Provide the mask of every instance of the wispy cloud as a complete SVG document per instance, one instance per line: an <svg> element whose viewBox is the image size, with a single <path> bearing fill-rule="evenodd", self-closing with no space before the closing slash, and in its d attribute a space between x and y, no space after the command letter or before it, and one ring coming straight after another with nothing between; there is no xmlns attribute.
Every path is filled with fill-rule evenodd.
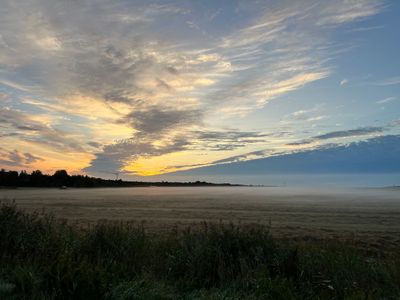
<svg viewBox="0 0 400 300"><path fill-rule="evenodd" d="M4 100L8 98L10 96L8 94L0 92L0 100Z"/></svg>
<svg viewBox="0 0 400 300"><path fill-rule="evenodd" d="M29 167L30 164L43 160L42 158L34 155L30 153L22 153L15 149L12 151L8 151L4 149L0 148L0 156L1 154L0 164L7 166L11 168L14 168L19 167L17 168Z"/></svg>
<svg viewBox="0 0 400 300"><path fill-rule="evenodd" d="M29 143L39 144L45 147L49 147L54 150L60 151L81 152L85 151L81 141L75 137L77 133L69 133L60 129L56 129L37 119L36 120L28 115L16 110L6 109L0 109L0 123L4 126L6 126L4 134L10 133L14 136Z"/></svg>
<svg viewBox="0 0 400 300"><path fill-rule="evenodd" d="M400 83L400 76L395 76L397 77L393 77L387 78L383 80L376 82L375 85L382 86L399 85Z"/></svg>
<svg viewBox="0 0 400 300"><path fill-rule="evenodd" d="M4 0L0 8L0 86L20 94L15 107L1 110L0 116L8 128L0 137L16 133L21 141L39 144L54 151L78 151L93 154L93 159L84 170L92 172L98 170L122 170L141 157L153 157L177 152L206 150L225 153L226 157L235 156L232 151L266 143L267 134L263 132L226 130L219 120L246 116L282 96L329 76L333 71L332 60L337 55L328 34L340 25L369 17L384 10L383 2L378 0L351 1L339 0L324 2L305 1L270 3L249 3L238 5L237 12L244 6L252 7L253 14L234 14L238 19L235 25L212 30L210 23L224 13L225 6L205 10L203 19L197 14L195 3L178 1L160 2L136 1L65 1L31 0L20 2ZM313 122L327 118L324 114L302 115L290 116L298 120ZM57 123L39 121L40 113L57 119ZM382 85L397 84L398 78L393 78Z"/></svg>
<svg viewBox="0 0 400 300"><path fill-rule="evenodd" d="M296 142L289 143L288 145L294 145L292 146L310 144L316 142L325 140L341 138L356 137L365 136L375 134L383 133L387 128L388 127L382 126L383 127L377 126L373 127L368 127L353 129L338 131L334 131L319 135L303 140Z"/></svg>
<svg viewBox="0 0 400 300"><path fill-rule="evenodd" d="M397 97L395 97L391 96L393 97L388 97L377 101L376 103L381 104L383 104L391 102L397 100Z"/></svg>
<svg viewBox="0 0 400 300"><path fill-rule="evenodd" d="M384 29L386 27L382 25L377 25L379 26L367 26L354 28L348 31L353 32L368 32L368 31Z"/></svg>
<svg viewBox="0 0 400 300"><path fill-rule="evenodd" d="M281 122L284 123L290 123L309 122L315 122L330 118L328 116L323 114L320 109L325 105L321 103L309 109L303 109L296 111L293 112L285 116L284 117Z"/></svg>
<svg viewBox="0 0 400 300"><path fill-rule="evenodd" d="M318 6L321 10L321 16L317 22L318 25L336 25L354 21L362 19L376 14L380 12L385 6L384 1L366 0L360 0L352 1L342 0L337 2L333 1L326 6L322 5Z"/></svg>
<svg viewBox="0 0 400 300"><path fill-rule="evenodd" d="M151 157L169 154L181 151L228 151L245 147L249 144L262 144L272 135L257 132L223 131L198 131L190 131L182 132L172 138L163 139L157 144L152 143L153 138L152 133L143 135L139 134L132 138L119 141L111 145L104 147L101 152L97 153L95 158L89 167L84 170L87 172L100 172L123 169L126 166L132 164L138 157ZM178 166L171 166L166 168L162 168L156 172L165 172L177 169ZM178 167L180 168L187 168L194 165L190 163ZM135 170L127 172L136 174ZM202 164L196 164L197 167ZM205 165L211 162L203 164Z"/></svg>

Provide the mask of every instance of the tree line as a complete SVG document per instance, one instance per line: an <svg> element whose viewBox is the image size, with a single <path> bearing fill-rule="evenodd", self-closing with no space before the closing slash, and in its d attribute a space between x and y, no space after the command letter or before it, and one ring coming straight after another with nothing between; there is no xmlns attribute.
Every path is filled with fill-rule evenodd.
<svg viewBox="0 0 400 300"><path fill-rule="evenodd" d="M98 178L85 175L69 175L66 170L58 170L52 175L44 174L39 170L32 171L30 174L25 171L18 172L16 171L9 171L2 169L0 171L0 187L49 187L123 187L168 186L234 186L228 183L216 184L203 181L187 182L170 182L166 181L156 182L130 181L125 181L120 179L116 180Z"/></svg>

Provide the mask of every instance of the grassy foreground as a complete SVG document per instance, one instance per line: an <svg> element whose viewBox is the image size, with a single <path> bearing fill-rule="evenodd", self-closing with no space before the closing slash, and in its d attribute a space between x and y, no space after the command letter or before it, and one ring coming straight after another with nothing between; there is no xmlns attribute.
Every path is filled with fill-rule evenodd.
<svg viewBox="0 0 400 300"><path fill-rule="evenodd" d="M47 214L28 214L18 209L12 204L1 204L0 212L0 299L286 299L400 299L400 253L381 257L342 245L302 244L287 244L273 239L265 226L204 225L200 229L173 230L167 234L147 234L141 225L133 223L102 222L85 229L73 227Z"/></svg>

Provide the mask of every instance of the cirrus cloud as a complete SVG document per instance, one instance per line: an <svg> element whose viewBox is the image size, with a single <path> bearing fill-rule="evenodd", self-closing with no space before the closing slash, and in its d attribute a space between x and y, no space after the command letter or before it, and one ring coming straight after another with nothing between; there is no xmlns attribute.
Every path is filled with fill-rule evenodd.
<svg viewBox="0 0 400 300"><path fill-rule="evenodd" d="M212 27L213 22L233 8L218 3L203 10L205 19L198 14L196 3L177 1L145 1L111 0L64 1L34 0L20 1L4 0L0 8L0 85L19 94L11 107L3 108L0 116L7 127L0 137L16 133L15 138L37 144L53 151L78 151L91 154L93 159L88 166L82 165L82 169L91 172L98 170L114 171L123 169L140 157L151 157L184 151L203 151L225 152L227 157L235 156L237 149L258 146L263 147L272 136L262 130L227 130L226 122L221 126L220 118L234 123L238 117L244 118L280 97L329 76L333 69L331 62L336 54L328 34L338 26L377 14L384 8L384 3L378 0L317 2L312 1L249 3L232 3L236 12L230 16L238 19L234 26ZM57 119L57 124L41 122L31 117L44 115ZM321 121L325 116L309 116L308 121ZM113 128L105 141L106 128Z"/></svg>

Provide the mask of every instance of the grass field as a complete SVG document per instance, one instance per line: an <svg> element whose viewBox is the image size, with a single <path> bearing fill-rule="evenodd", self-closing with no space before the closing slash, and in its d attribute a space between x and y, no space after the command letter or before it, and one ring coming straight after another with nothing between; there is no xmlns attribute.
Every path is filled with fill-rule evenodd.
<svg viewBox="0 0 400 300"><path fill-rule="evenodd" d="M326 239L353 240L379 250L383 248L396 248L400 243L400 191L395 189L325 189L287 188L205 187L195 188L191 187L177 188L172 187L164 188L72 189L65 190L51 189L34 189L0 190L0 199L16 200L18 207L31 211L44 209L59 218L67 219L71 223L82 225L93 224L102 219L123 221L132 220L139 222L145 221L144 227L151 232L168 231L176 225L184 227L189 225L193 227L202 222L229 222L245 224L253 223L270 225L274 236L281 238L302 240L322 238Z"/></svg>
<svg viewBox="0 0 400 300"><path fill-rule="evenodd" d="M400 206L399 191L395 189L360 189L354 190L266 188L214 188L129 188L107 189L34 189L0 190L0 197L3 201L0 214L0 299L400 299Z"/></svg>
<svg viewBox="0 0 400 300"><path fill-rule="evenodd" d="M49 215L24 213L12 204L2 204L0 211L0 299L7 299L303 299L400 299L400 259L399 252L388 253L383 256L378 253L373 253L337 241L328 243L306 242L286 242L274 240L270 234L269 228L261 225L203 224L195 229L174 229L167 232L149 234L140 224L125 222L102 222L83 228L69 225Z"/></svg>

